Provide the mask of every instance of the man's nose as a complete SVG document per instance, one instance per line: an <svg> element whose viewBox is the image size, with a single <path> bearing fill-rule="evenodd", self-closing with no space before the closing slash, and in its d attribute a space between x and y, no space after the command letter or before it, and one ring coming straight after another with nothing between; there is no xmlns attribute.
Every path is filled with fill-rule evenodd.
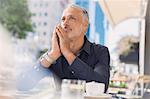
<svg viewBox="0 0 150 99"><path fill-rule="evenodd" d="M67 19L65 20L64 20L63 24L66 25L70 24L69 23L69 20Z"/></svg>
<svg viewBox="0 0 150 99"><path fill-rule="evenodd" d="M68 26L69 25L68 22L64 22L63 21L62 26L65 30Z"/></svg>

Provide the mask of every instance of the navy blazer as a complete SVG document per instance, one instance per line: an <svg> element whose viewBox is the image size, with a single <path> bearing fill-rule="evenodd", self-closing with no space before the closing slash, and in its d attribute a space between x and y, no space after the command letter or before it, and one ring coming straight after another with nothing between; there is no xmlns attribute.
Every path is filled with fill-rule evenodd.
<svg viewBox="0 0 150 99"><path fill-rule="evenodd" d="M70 66L64 56L60 56L56 61L56 63L51 66L50 67L49 69L55 73L60 79L75 79L86 80L87 82L94 81L102 83L106 84L105 85L105 92L107 91L109 83L110 71L110 57L109 53L108 48L99 44L95 44L88 41L86 37L85 38L84 44L80 51L77 55L77 56L71 65Z"/></svg>

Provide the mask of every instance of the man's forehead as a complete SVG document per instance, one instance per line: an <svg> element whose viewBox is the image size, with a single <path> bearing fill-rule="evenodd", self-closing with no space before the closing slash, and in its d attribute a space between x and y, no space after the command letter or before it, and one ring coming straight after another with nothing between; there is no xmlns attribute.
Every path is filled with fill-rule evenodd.
<svg viewBox="0 0 150 99"><path fill-rule="evenodd" d="M82 10L78 8L70 7L66 8L63 12L63 14L70 13L71 14L75 14L82 15Z"/></svg>

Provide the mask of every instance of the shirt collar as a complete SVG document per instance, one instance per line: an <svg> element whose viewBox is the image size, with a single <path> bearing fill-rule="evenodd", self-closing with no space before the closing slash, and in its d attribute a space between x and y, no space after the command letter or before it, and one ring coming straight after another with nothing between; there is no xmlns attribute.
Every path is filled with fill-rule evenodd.
<svg viewBox="0 0 150 99"><path fill-rule="evenodd" d="M84 39L84 43L82 48L80 49L83 50L89 54L90 54L90 43L85 35Z"/></svg>

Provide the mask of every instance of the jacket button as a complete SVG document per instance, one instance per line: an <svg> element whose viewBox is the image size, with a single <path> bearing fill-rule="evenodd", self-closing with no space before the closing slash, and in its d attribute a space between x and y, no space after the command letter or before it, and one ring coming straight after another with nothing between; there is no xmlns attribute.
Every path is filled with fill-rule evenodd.
<svg viewBox="0 0 150 99"><path fill-rule="evenodd" d="M72 71L72 74L74 74L74 71Z"/></svg>

